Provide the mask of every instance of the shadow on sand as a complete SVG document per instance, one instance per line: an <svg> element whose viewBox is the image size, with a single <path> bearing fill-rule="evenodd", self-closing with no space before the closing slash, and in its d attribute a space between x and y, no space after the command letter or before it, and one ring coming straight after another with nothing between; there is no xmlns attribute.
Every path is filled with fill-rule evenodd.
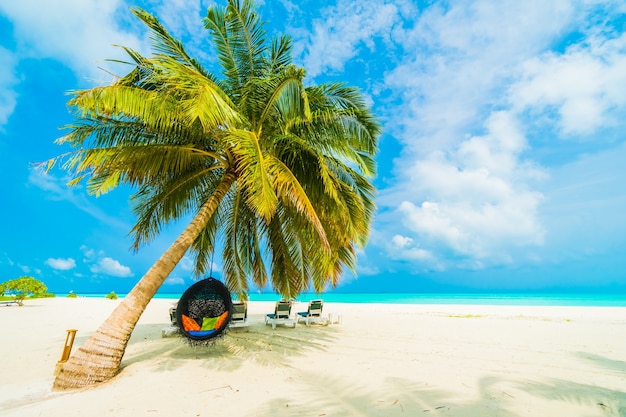
<svg viewBox="0 0 626 417"><path fill-rule="evenodd" d="M295 403L288 398L275 398L265 404L259 406L253 415L261 417L288 416L371 416L442 415L455 417L497 415L503 417L519 417L529 415L546 415L538 399L544 400L543 405L576 407L581 410L582 415L626 417L626 392L612 388L555 379L546 379L542 381L518 381L510 377L486 376L479 381L477 391L470 400L463 400L453 392L429 387L427 375L417 376L421 381L393 378L383 379L374 391L369 383L365 385L349 378L328 378L317 373L303 374L299 380L306 395L300 397L307 398L306 403ZM625 363L594 355L578 354L614 371L618 380L625 367Z"/></svg>
<svg viewBox="0 0 626 417"><path fill-rule="evenodd" d="M137 325L137 333L150 335L144 339L132 338L122 363L122 369L138 362L154 361L153 371L169 371L179 367L189 360L196 360L198 366L224 371L234 370L252 361L262 366L273 367L289 367L290 360L297 358L308 352L316 350L322 351L335 340L337 328L316 325L309 328L298 326L298 330L280 327L273 331L262 323L253 323L247 328L230 329L221 337L208 344L198 346L190 345L184 337L173 337L161 339L161 330L164 325Z"/></svg>

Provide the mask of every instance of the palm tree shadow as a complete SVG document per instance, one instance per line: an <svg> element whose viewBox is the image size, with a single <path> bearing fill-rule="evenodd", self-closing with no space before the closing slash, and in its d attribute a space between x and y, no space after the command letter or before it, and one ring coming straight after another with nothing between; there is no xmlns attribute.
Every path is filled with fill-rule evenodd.
<svg viewBox="0 0 626 417"><path fill-rule="evenodd" d="M528 383L520 385L520 388L534 395L548 399L555 400L588 406L595 408L600 408L607 416L626 416L626 387L622 390L618 390L590 384L584 384L568 381L554 379L546 383L539 384L535 383ZM576 356L591 361L595 364L611 372L623 382L623 376L626 372L626 362L605 357L597 354L582 352L577 352Z"/></svg>
<svg viewBox="0 0 626 417"><path fill-rule="evenodd" d="M596 364L601 366L607 369L612 370L620 374L626 374L626 362L609 358L599 355L591 353L582 352L578 352L577 356L584 359L592 361Z"/></svg>
<svg viewBox="0 0 626 417"><path fill-rule="evenodd" d="M306 385L306 395L302 398L308 398L307 402L298 404L286 398L272 399L267 405L259 407L255 412L254 416L285 416L302 415L368 417L374 415L394 416L417 415L440 415L464 417L470 415L491 415L495 409L499 411L497 415L504 417L517 417L518 415L507 411L496 397L500 390L495 385L503 381L496 378L489 378L481 385L482 395L476 400L464 402L455 397L455 393L430 388L427 383L398 378L388 378L382 381L380 386L374 389L342 379L328 379L316 374L304 374L301 381ZM488 394L491 399L483 397Z"/></svg>
<svg viewBox="0 0 626 417"><path fill-rule="evenodd" d="M519 388L535 396L558 401L601 409L605 413L603 415L621 417L626 416L626 394L625 392L588 384L582 384L574 382L561 380L555 380L545 383L529 383L521 384Z"/></svg>
<svg viewBox="0 0 626 417"><path fill-rule="evenodd" d="M346 378L328 378L321 374L307 373L298 378L305 393L295 398L307 398L306 402L298 403L287 397L275 398L258 407L254 415L262 417L277 416L307 415L348 416L363 417L375 415L393 416L416 415L440 415L462 417L473 415L497 415L503 417L519 417L521 413L527 416L525 407L520 408L520 402L528 400L517 398L519 392L534 397L583 406L587 409L595 409L602 415L620 417L626 416L626 393L618 390L561 380L549 380L545 382L518 382L494 376L486 376L479 381L476 395L465 401L458 397L458 393L429 387L428 383L400 378L387 378L374 388L370 385L360 384Z"/></svg>
<svg viewBox="0 0 626 417"><path fill-rule="evenodd" d="M150 333L151 337L141 340L132 338L122 363L122 368L144 361L152 361L154 371L169 371L182 366L191 359L197 361L199 366L222 371L231 371L251 362L267 367L290 367L290 361L298 358L310 351L323 351L336 340L335 329L328 327L318 327L300 331L287 328L278 328L274 331L262 324L253 324L245 331L230 329L224 336L204 345L192 345L183 337L160 338L163 325L138 325L137 327L141 333Z"/></svg>

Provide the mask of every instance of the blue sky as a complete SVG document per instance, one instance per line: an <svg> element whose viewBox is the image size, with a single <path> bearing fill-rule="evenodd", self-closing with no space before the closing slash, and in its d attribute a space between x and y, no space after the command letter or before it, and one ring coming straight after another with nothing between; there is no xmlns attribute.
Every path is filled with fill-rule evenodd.
<svg viewBox="0 0 626 417"><path fill-rule="evenodd" d="M619 1L407 1L276 0L258 3L269 33L289 33L295 41L294 61L308 69L308 82L345 81L361 88L384 126L378 158L378 211L368 246L359 254L358 277L346 276L338 290L355 292L422 291L626 291L626 3ZM43 280L53 292L127 292L182 230L183 224L172 225L159 239L134 254L127 235L134 221L127 199L131 191L123 187L99 198L87 195L83 187L67 188L63 170L44 175L32 165L68 150L52 143L63 133L58 128L72 121L66 106L67 91L110 83L112 74L126 71L106 60L123 57L119 44L150 53L145 30L128 10L136 4L151 12L211 70L217 67L201 20L211 2L179 0L136 1L0 0L0 182L2 187L0 227L0 282L27 274ZM192 282L188 260L183 259L160 291L180 292ZM214 274L219 277L220 261L216 256Z"/></svg>

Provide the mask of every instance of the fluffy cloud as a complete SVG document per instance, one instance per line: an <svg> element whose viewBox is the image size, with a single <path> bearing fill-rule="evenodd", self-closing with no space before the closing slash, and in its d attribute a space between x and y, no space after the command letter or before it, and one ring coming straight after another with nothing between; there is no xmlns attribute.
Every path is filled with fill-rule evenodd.
<svg viewBox="0 0 626 417"><path fill-rule="evenodd" d="M74 70L79 76L98 80L102 78L111 79L106 74L97 68L105 59L125 57L123 51L113 46L116 44L140 48L143 43L130 30L128 26L129 19L127 5L122 0L100 1L86 1L61 0L53 2L38 2L35 8L31 2L1 2L0 13L8 17L14 25L15 39L19 40L17 47L20 58L52 58L64 63ZM128 16L120 21L119 17L123 14Z"/></svg>
<svg viewBox="0 0 626 417"><path fill-rule="evenodd" d="M563 134L588 134L605 125L614 125L624 117L624 106L626 102L626 33L620 36L608 38L596 35L591 37L583 44L572 45L562 55L551 51L524 63L522 79L511 88L511 100L518 112L529 110L534 114L540 114L554 108L558 114L558 118L554 121Z"/></svg>
<svg viewBox="0 0 626 417"><path fill-rule="evenodd" d="M611 120L610 116L624 110L625 82L623 37L583 30L583 38L560 51L551 49L574 22L586 21L585 15L593 5L574 5L569 1L551 2L530 1L515 5L484 1L443 6L436 4L423 9L415 21L394 31L394 39L402 42L405 60L386 74L385 85L402 98L403 106L394 108L387 125L404 149L395 162L396 178L380 191L379 205L381 209L376 221L376 230L384 230L389 237L375 240L374 244L385 249L389 257L413 260L416 264L445 267L462 264L473 268L530 258L532 250L545 244L549 225L543 223L542 205L551 198L541 191L553 172L535 159L534 142L546 143L555 132L591 132ZM559 119L550 118L555 108ZM448 266L439 263L448 258Z"/></svg>
<svg viewBox="0 0 626 417"><path fill-rule="evenodd" d="M96 273L119 277L127 277L134 276L130 268L121 264L120 262L109 257L104 257L95 264L90 267L91 272Z"/></svg>
<svg viewBox="0 0 626 417"><path fill-rule="evenodd" d="M528 184L544 178L543 171L519 158L526 145L526 141L507 112L495 112L487 121L485 135L471 136L458 144L455 150L435 151L421 159L416 159L411 166L406 168L402 191L396 190L384 191L381 200L403 219L402 224L416 235L409 237L396 235L392 239L393 246L387 248L391 256L432 263L436 257L432 251L447 248L460 255L482 260L489 259L495 262L508 262L509 258L505 248L543 244L545 232L537 218L538 207L543 197L540 193L529 189ZM422 247L413 246L413 241L419 241Z"/></svg>
<svg viewBox="0 0 626 417"><path fill-rule="evenodd" d="M0 15L4 16L12 24L15 43L11 50L0 47L0 61L2 65L0 69L0 127L5 124L15 108L18 98L15 89L19 81L15 74L16 68L22 59L54 59L71 69L85 85L101 84L110 82L112 76L98 67L114 73L126 70L122 65L106 61L108 59L125 59L126 56L122 49L113 45L126 45L142 51L147 50L147 42L135 34L137 22L132 20L127 6L123 0L98 1L90 0L81 1L67 0L60 0L53 2L39 2L5 1L0 2Z"/></svg>
<svg viewBox="0 0 626 417"><path fill-rule="evenodd" d="M315 77L327 69L342 70L346 62L358 55L358 48L362 45L372 50L374 49L374 37L387 37L395 24L399 22L399 7L394 3L403 3L399 2L382 1L384 2L340 2L333 8L328 8L322 13L325 19L314 21L304 62L308 75Z"/></svg>
<svg viewBox="0 0 626 417"><path fill-rule="evenodd" d="M64 271L73 269L76 267L76 263L74 259L70 258L64 259L60 258L56 259L54 258L50 258L45 261L45 264L57 270L62 270Z"/></svg>

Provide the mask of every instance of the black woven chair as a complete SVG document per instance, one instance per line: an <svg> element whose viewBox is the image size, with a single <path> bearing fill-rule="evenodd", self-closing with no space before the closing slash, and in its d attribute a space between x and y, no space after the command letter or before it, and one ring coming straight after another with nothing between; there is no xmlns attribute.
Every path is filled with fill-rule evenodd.
<svg viewBox="0 0 626 417"><path fill-rule="evenodd" d="M207 278L195 283L184 292L180 299L176 308L176 320L181 333L192 341L206 341L214 338L220 336L227 327L231 317L232 311L232 302L229 290L223 283L213 278ZM211 330L186 331L183 322L183 316L186 316L194 320L201 327L205 318L209 319L219 317L226 312L228 313L225 320L218 326Z"/></svg>

